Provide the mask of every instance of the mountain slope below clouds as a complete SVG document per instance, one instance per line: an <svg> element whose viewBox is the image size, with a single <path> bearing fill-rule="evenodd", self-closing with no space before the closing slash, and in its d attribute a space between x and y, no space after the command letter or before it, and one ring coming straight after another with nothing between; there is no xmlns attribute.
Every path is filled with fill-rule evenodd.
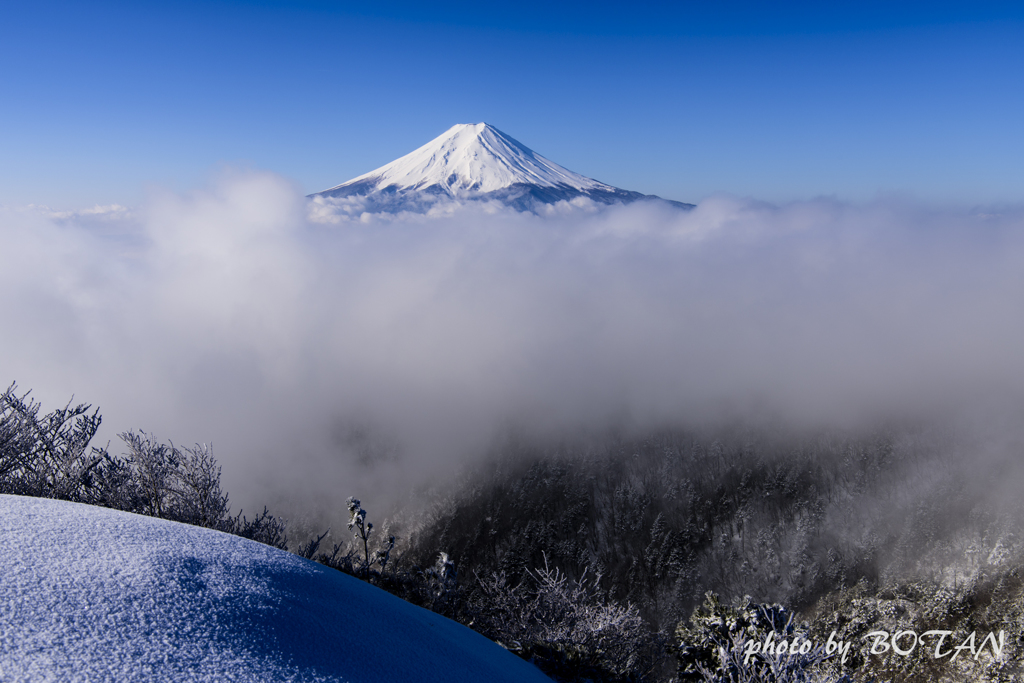
<svg viewBox="0 0 1024 683"><path fill-rule="evenodd" d="M0 494L0 680L13 682L44 681L342 681L349 683L426 682L550 682L540 671L470 629L403 601L361 581L286 552L223 533L148 517L61 501Z"/></svg>
<svg viewBox="0 0 1024 683"><path fill-rule="evenodd" d="M439 203L470 201L496 201L520 210L532 210L538 205L584 198L601 204L626 203L641 200L667 201L655 196L621 189L573 172L543 157L509 136L486 123L456 125L424 146L384 166L329 189L310 195L313 199L341 201L352 198L361 200L369 211L423 210ZM692 208L688 203L668 202L681 208Z"/></svg>

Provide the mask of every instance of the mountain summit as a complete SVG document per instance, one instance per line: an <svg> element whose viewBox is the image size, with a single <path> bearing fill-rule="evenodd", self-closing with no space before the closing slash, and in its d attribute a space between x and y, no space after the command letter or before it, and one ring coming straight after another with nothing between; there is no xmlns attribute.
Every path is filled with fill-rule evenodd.
<svg viewBox="0 0 1024 683"><path fill-rule="evenodd" d="M539 205L584 197L603 204L666 199L614 187L571 171L543 157L489 124L457 124L424 146L384 166L334 187L309 196L333 199L363 198L368 208L386 211L426 207L440 201L495 200L521 210L530 210ZM669 202L687 209L693 205Z"/></svg>

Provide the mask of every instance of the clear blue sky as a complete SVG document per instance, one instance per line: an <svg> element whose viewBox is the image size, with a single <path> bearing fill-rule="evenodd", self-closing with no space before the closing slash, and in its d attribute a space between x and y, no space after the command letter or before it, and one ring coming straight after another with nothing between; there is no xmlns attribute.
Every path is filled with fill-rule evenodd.
<svg viewBox="0 0 1024 683"><path fill-rule="evenodd" d="M200 184L222 164L251 166L288 176L305 192L320 190L377 167L423 144L455 123L487 121L559 164L620 187L692 202L717 191L777 201L827 195L857 200L895 191L930 201L978 203L1024 202L1024 4L1018 2L930 3L855 2L779 3L600 3L245 2L3 2L0 26L0 205L40 203L62 208L140 201L149 185L186 189Z"/></svg>

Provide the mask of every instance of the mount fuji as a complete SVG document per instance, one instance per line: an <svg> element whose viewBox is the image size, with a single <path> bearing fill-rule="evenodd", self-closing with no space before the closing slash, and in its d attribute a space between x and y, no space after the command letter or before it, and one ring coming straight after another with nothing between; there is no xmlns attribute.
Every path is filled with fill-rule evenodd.
<svg viewBox="0 0 1024 683"><path fill-rule="evenodd" d="M692 205L618 188L571 171L545 158L489 124L457 124L427 144L386 165L331 188L309 195L313 199L333 203L357 201L364 210L374 212L390 212L404 210L424 210L438 203L470 201L496 201L522 211L531 211L542 205L583 198L602 204L627 203L641 200L663 202L688 210Z"/></svg>

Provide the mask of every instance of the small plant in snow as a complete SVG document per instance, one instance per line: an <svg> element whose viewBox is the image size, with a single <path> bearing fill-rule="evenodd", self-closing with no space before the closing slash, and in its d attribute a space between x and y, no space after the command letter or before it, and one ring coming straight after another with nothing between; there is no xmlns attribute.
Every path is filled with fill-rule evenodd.
<svg viewBox="0 0 1024 683"><path fill-rule="evenodd" d="M361 570L363 574L368 574L372 561L369 550L369 541L373 528L373 524L366 521L366 511L360 507L361 504L359 500L350 496L347 500L347 507L349 514L349 519L347 526L349 530L355 530L355 539L362 542L364 552L363 555L363 562ZM389 557L390 549L389 547L387 556ZM391 542L393 547L393 539Z"/></svg>

